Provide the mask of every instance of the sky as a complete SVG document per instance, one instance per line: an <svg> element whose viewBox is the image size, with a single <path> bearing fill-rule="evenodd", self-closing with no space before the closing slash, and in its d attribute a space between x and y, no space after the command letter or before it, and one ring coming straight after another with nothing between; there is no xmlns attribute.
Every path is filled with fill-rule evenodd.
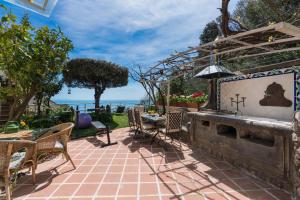
<svg viewBox="0 0 300 200"><path fill-rule="evenodd" d="M38 27L45 25L52 27L60 27L67 37L71 39L74 45L74 49L69 55L70 58L90 58L107 60L126 67L130 67L139 65L146 69L150 67L160 60L166 58L176 51L181 51L186 49L190 46L197 46L199 43L199 35L207 23L214 19L220 14L221 0L59 0L50 17L48 18L0 0L1 3L5 4L14 14L20 17L27 13L33 24ZM130 79L127 86L118 88L106 89L101 99L110 100L139 100L145 96L145 91L139 84ZM72 100L93 100L94 90L72 88L69 95L66 85L61 92L52 99L57 100L71 99ZM231 0L230 5L230 10L232 10L238 0Z"/></svg>

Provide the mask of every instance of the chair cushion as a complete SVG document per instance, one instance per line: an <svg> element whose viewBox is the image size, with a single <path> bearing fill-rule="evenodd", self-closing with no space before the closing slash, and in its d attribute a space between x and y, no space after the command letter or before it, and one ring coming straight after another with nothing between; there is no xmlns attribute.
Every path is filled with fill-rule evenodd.
<svg viewBox="0 0 300 200"><path fill-rule="evenodd" d="M36 140L45 134L50 131L50 128L46 128L42 129L38 129L33 131L32 134L32 139L33 141Z"/></svg>
<svg viewBox="0 0 300 200"><path fill-rule="evenodd" d="M178 129L172 129L167 132L169 133L176 133L181 131ZM167 133L166 128L161 128L158 130L162 133L166 133L166 131Z"/></svg>
<svg viewBox="0 0 300 200"><path fill-rule="evenodd" d="M12 137L8 138L0 138L0 141L4 141L2 140L7 141L11 141L20 140L20 138L15 137Z"/></svg>
<svg viewBox="0 0 300 200"><path fill-rule="evenodd" d="M61 149L65 148L64 147L62 143L58 141L56 141L54 148Z"/></svg>
<svg viewBox="0 0 300 200"><path fill-rule="evenodd" d="M155 129L155 126L153 124L149 123L143 123L143 128L144 130Z"/></svg>
<svg viewBox="0 0 300 200"><path fill-rule="evenodd" d="M159 132L164 133L166 133L166 128L159 128Z"/></svg>
<svg viewBox="0 0 300 200"><path fill-rule="evenodd" d="M27 152L17 152L13 154L10 161L9 169L16 169L21 165L23 160L24 160L26 153Z"/></svg>
<svg viewBox="0 0 300 200"><path fill-rule="evenodd" d="M189 132L187 127L186 126L182 126L181 129L181 130L185 132Z"/></svg>

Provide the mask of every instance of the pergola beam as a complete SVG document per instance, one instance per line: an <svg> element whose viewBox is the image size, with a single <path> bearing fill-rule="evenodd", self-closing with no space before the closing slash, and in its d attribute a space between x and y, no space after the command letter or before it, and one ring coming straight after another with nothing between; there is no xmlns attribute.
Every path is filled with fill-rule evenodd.
<svg viewBox="0 0 300 200"><path fill-rule="evenodd" d="M174 72L186 74L186 67L191 68L207 66L211 63L210 57L221 56L222 61L229 61L263 56L292 51L299 51L300 47L296 46L290 46L287 44L300 44L300 28L284 22L279 23L244 32L224 38L219 38L214 41L194 47L189 47L187 50L173 54L170 57L159 62L148 70L144 75L147 76L156 75L155 79L170 78ZM272 38L271 42L268 38ZM198 54L198 52L204 52L202 53ZM251 41L255 43L253 45ZM262 41L267 40L269 41Z"/></svg>
<svg viewBox="0 0 300 200"><path fill-rule="evenodd" d="M278 32L284 33L291 36L295 37L300 38L300 29L297 27L293 25L286 23L281 23L283 24L279 24L276 28L275 30L280 31Z"/></svg>
<svg viewBox="0 0 300 200"><path fill-rule="evenodd" d="M254 68L241 70L242 73L245 74L261 72L265 71L269 71L275 69L280 69L284 67L291 67L295 66L300 65L300 57L299 59L295 59L290 61L282 62L274 64L265 65L256 67Z"/></svg>

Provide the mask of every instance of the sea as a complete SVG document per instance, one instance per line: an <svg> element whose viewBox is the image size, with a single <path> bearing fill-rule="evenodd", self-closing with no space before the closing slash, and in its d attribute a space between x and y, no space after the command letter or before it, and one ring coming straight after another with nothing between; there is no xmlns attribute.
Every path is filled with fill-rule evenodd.
<svg viewBox="0 0 300 200"><path fill-rule="evenodd" d="M78 105L79 110L81 111L85 111L85 112L89 109L94 109L95 105L94 100L53 100L56 104L60 104L72 106L75 110ZM100 100L100 105L106 107L104 106L109 105L111 106L111 110L114 111L116 110L118 106L125 106L125 108L131 108L141 103L141 100Z"/></svg>

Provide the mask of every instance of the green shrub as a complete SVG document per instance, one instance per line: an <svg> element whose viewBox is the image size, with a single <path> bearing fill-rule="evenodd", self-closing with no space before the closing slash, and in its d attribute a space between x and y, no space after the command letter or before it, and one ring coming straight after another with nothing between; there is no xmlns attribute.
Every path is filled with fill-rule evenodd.
<svg viewBox="0 0 300 200"><path fill-rule="evenodd" d="M171 96L170 98L170 102L171 104L180 103L204 103L207 99L207 95L203 95L203 96L196 97L194 98L190 96Z"/></svg>
<svg viewBox="0 0 300 200"><path fill-rule="evenodd" d="M54 118L40 118L42 119L37 119L31 122L30 127L33 128L48 128L50 127L58 124L58 120Z"/></svg>
<svg viewBox="0 0 300 200"><path fill-rule="evenodd" d="M24 121L28 127L29 128L33 129L38 128L47 128L61 123L70 122L74 121L74 112L71 107L67 106L63 106L52 110L48 110L46 114L46 115L41 116L35 115L23 115L20 119L20 121Z"/></svg>
<svg viewBox="0 0 300 200"><path fill-rule="evenodd" d="M125 106L118 106L116 112L117 113L124 113L125 109Z"/></svg>
<svg viewBox="0 0 300 200"><path fill-rule="evenodd" d="M110 113L102 112L97 115L96 113L90 113L91 116L93 121L99 121L105 124L108 124L112 122L112 115Z"/></svg>

